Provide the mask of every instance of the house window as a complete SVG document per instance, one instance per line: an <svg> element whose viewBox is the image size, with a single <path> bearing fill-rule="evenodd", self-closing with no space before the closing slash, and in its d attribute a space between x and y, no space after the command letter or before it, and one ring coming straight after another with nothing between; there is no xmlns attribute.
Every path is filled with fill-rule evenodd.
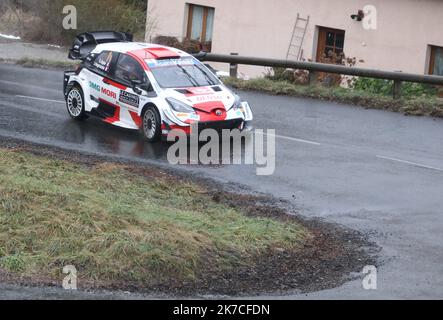
<svg viewBox="0 0 443 320"><path fill-rule="evenodd" d="M443 47L431 46L430 66L429 70L429 74L434 75L438 75L443 76Z"/></svg>
<svg viewBox="0 0 443 320"><path fill-rule="evenodd" d="M319 62L325 58L330 56L332 54L339 55L343 54L345 37L345 31L343 30L333 29L329 28L319 27L317 54L316 60Z"/></svg>
<svg viewBox="0 0 443 320"><path fill-rule="evenodd" d="M215 9L213 8L202 6L197 5L189 4L189 11L187 33L187 38L199 41L202 46L202 50L209 52L211 51L213 30L215 13Z"/></svg>

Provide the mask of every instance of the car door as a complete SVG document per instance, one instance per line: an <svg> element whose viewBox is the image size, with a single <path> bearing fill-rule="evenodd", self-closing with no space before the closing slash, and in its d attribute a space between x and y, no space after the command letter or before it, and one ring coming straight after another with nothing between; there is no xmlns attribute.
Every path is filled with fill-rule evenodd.
<svg viewBox="0 0 443 320"><path fill-rule="evenodd" d="M129 126L135 126L140 127L141 121L138 115L143 99L142 95L143 91L134 91L134 82L138 83L137 87L145 87L148 81L146 74L139 62L132 57L126 54L120 54L117 60L113 74L112 83L118 90L116 98L116 105L120 107L121 117L121 121L125 122Z"/></svg>
<svg viewBox="0 0 443 320"><path fill-rule="evenodd" d="M98 59L98 67L103 69L102 77L101 80L99 98L101 103L101 107L104 112L109 116L114 116L116 112L119 88L112 79L116 65L118 59L119 53L113 52L108 52L104 59Z"/></svg>
<svg viewBox="0 0 443 320"><path fill-rule="evenodd" d="M111 105L115 105L117 95L116 91L107 83L119 54L109 51L104 51L97 56L89 58L89 62L87 67L88 71L88 79L90 99L95 103L96 108L94 111L100 116L105 118L108 117L113 116L114 112Z"/></svg>
<svg viewBox="0 0 443 320"><path fill-rule="evenodd" d="M140 84L139 87L142 87L147 81L147 77L141 65L132 57L126 54L120 54L115 68L114 75L115 80L121 85L120 92L119 91L118 101L121 106L133 111L137 112L140 104L140 92L135 92L133 84L135 82Z"/></svg>

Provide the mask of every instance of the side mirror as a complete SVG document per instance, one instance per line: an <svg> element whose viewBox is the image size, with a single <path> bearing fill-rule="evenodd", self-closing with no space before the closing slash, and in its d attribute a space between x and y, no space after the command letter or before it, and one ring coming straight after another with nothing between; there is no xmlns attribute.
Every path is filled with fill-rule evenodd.
<svg viewBox="0 0 443 320"><path fill-rule="evenodd" d="M141 90L141 89L147 92L148 94L155 93L152 85L149 81L133 80L131 82L133 91L140 95L140 94L144 93Z"/></svg>
<svg viewBox="0 0 443 320"><path fill-rule="evenodd" d="M142 92L139 88L143 83L142 81L138 80L131 80L132 88L134 92L140 95L142 94Z"/></svg>

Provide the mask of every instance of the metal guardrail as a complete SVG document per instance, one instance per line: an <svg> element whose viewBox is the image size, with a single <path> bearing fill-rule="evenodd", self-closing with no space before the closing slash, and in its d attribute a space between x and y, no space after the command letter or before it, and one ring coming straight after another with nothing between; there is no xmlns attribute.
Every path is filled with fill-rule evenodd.
<svg viewBox="0 0 443 320"><path fill-rule="evenodd" d="M237 77L238 64L270 67L287 68L305 70L309 71L309 84L315 84L320 72L346 75L390 80L394 81L394 86L393 93L395 99L401 97L401 87L403 82L410 82L437 85L443 85L443 76L424 75L399 72L393 72L355 67L350 67L339 65L311 62L295 61L276 59L272 59L253 57L239 56L236 54L226 55L207 53L203 52L193 55L202 62L218 62L230 64L230 76Z"/></svg>

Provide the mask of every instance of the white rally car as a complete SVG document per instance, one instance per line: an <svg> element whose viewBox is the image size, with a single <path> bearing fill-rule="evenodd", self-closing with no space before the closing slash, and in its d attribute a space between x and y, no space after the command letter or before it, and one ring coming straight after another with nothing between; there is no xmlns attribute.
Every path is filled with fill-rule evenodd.
<svg viewBox="0 0 443 320"><path fill-rule="evenodd" d="M69 55L70 59L77 59L83 61L77 71L66 71L64 79L64 92L69 115L76 120L84 120L90 115L98 116L108 123L128 129L140 130L148 141L153 142L168 134L171 130L181 129L190 135L192 123L197 122L199 130L204 128L249 130L253 115L247 102L243 101L222 83L212 72L193 56L177 49L151 44L132 42L132 35L115 32L94 32L77 35Z"/></svg>

